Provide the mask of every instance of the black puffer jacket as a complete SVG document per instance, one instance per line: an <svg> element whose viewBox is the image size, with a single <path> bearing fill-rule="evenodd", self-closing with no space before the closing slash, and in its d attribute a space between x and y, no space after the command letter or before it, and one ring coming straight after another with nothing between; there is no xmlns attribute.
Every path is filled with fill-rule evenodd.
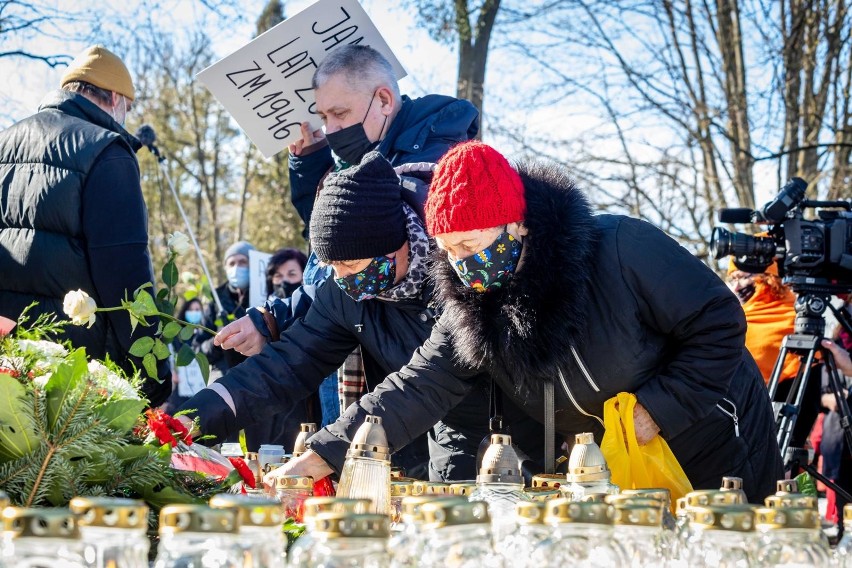
<svg viewBox="0 0 852 568"><path fill-rule="evenodd" d="M593 216L587 200L557 168L526 164L520 168L526 190L528 234L516 275L502 292L480 294L463 286L442 253L436 260L435 276L444 311L429 340L416 353L408 365L346 411L343 417L311 438L311 447L335 468L341 465L348 441L367 413L382 416L392 445L397 448L428 427L462 396L478 369L490 371L506 393L534 419L544 422L542 387L544 381L555 381L557 431L566 436L592 430L600 441L603 402L622 391L633 392L655 420L695 488L719 488L722 475L742 476L749 499L757 502L772 491L782 469L768 397L759 370L744 347L745 320L737 299L714 273L657 228L638 220L612 215ZM727 413L736 408L739 422L739 438L732 419Z"/></svg>
<svg viewBox="0 0 852 568"><path fill-rule="evenodd" d="M39 302L30 314L55 313L65 319L62 308L64 295L71 290L84 289L101 307L120 305L122 298L153 278L148 248L147 213L141 191L138 165L134 153L141 145L105 112L80 94L57 90L46 97L37 113L0 133L0 314L15 319L31 302ZM128 371L133 370L127 349L140 335L153 335L155 328L138 327L133 334L126 311L100 313L93 327L67 326L65 335L76 347L85 347L90 357L102 358L107 354ZM162 403L169 395L171 384L168 364L161 364L162 383L149 379L143 387L153 406ZM133 359L138 369L142 361Z"/></svg>

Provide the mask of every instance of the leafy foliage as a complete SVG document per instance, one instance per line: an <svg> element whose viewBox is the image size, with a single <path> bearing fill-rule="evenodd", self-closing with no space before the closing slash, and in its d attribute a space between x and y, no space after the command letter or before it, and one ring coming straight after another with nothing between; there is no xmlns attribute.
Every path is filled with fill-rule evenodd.
<svg viewBox="0 0 852 568"><path fill-rule="evenodd" d="M22 506L64 506L74 495L113 496L145 499L154 509L168 503L202 502L228 485L192 472L179 472L171 468L170 446L151 443L141 414L148 403L138 395L138 380L125 378L114 364L89 362L84 349L69 350L68 346L40 339L56 332L52 318L39 318L28 329L19 323L15 336L0 337L0 485L14 504Z"/></svg>

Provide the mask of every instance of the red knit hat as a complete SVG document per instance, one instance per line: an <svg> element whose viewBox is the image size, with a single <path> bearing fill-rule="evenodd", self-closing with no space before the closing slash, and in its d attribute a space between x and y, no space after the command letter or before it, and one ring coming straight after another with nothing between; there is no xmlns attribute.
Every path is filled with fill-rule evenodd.
<svg viewBox="0 0 852 568"><path fill-rule="evenodd" d="M441 158L434 173L425 208L427 230L432 235L489 228L524 220L526 205L523 186L520 176L511 166L504 156L488 145L477 141L469 141L455 146Z"/></svg>

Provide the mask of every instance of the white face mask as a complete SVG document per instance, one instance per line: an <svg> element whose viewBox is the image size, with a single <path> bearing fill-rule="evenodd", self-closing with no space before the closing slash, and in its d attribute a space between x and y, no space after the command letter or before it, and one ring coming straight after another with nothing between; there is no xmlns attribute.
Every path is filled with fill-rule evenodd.
<svg viewBox="0 0 852 568"><path fill-rule="evenodd" d="M126 121L127 113L127 99L123 95L119 95L122 101L124 110L122 119L120 122L118 119L115 112L115 108L111 109L111 114L114 120L122 126L124 126Z"/></svg>

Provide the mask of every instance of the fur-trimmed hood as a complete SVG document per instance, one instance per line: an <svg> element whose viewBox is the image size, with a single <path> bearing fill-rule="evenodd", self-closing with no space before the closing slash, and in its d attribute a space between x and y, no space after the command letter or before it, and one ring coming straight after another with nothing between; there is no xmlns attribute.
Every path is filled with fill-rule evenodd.
<svg viewBox="0 0 852 568"><path fill-rule="evenodd" d="M440 318L450 332L457 355L463 363L504 377L518 389L529 380L553 377L555 369L571 364L570 346L580 346L583 341L591 281L591 266L599 237L596 222L587 199L563 170L556 166L538 163L520 163L517 167L525 188L526 212L524 224L530 232L523 239L523 248L518 269L506 287L495 292L481 293L463 285L448 261L446 252L439 250L433 255L436 296L442 314Z"/></svg>

